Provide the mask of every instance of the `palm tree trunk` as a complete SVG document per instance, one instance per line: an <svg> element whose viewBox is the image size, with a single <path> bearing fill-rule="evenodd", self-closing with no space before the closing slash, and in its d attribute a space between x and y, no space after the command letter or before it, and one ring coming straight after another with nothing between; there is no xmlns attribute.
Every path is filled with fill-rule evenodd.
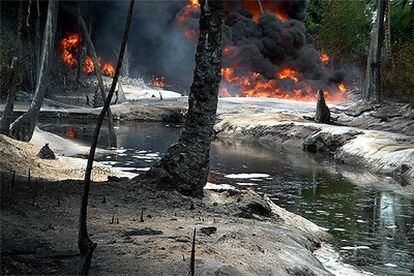
<svg viewBox="0 0 414 276"><path fill-rule="evenodd" d="M12 136L19 140L30 141L36 125L40 109L42 105L48 84L49 78L49 71L53 56L57 21L58 1L54 0L49 0L46 23L45 27L41 63L34 96L28 111L15 120L11 125L10 132Z"/></svg>
<svg viewBox="0 0 414 276"><path fill-rule="evenodd" d="M371 39L369 51L367 61L365 84L364 97L367 101L371 101L380 102L381 98L381 94L380 65L380 59L382 43L384 38L384 17L386 6L386 0L378 0L377 15L375 22L373 25L371 35Z"/></svg>
<svg viewBox="0 0 414 276"><path fill-rule="evenodd" d="M88 159L85 175L85 180L83 193L81 201L81 205L79 221L78 245L80 252L79 274L84 275L88 274L93 253L97 245L90 240L87 229L87 212L88 202L91 180L91 175L95 153L98 141L100 129L102 125L104 118L108 111L117 83L121 71L123 58L125 52L125 48L128 38L128 34L131 22L134 4L135 0L130 0L127 19L124 31L123 38L117 65L111 87L100 114L99 114L96 127L95 127L93 139Z"/></svg>
<svg viewBox="0 0 414 276"><path fill-rule="evenodd" d="M198 197L203 197L203 188L206 183L209 167L209 158L210 142L215 122L218 98L218 90L221 78L222 42L222 32L224 13L224 5L223 0L201 0L200 5L201 10L200 21L200 35L195 56L196 64L193 81L190 89L188 114L184 127L176 143L169 148L163 158L152 167L145 177L160 189L169 190L176 190L183 194Z"/></svg>
<svg viewBox="0 0 414 276"><path fill-rule="evenodd" d="M99 64L95 49L90 37L86 24L80 13L80 10L78 10L78 19L83 35L84 40L86 43L94 65L94 71L96 75L102 100L104 102L106 97L104 83L103 84L102 73ZM108 122L109 140L111 147L117 147L117 141L116 134L114 128L113 121L113 117L110 108L108 108L107 115Z"/></svg>

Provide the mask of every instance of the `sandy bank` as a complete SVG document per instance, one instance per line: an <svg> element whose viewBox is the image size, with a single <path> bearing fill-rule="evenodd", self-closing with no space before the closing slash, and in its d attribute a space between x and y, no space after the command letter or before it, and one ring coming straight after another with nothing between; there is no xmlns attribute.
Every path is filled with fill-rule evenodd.
<svg viewBox="0 0 414 276"><path fill-rule="evenodd" d="M327 125L308 122L298 116L272 112L263 114L253 114L247 117L240 115L228 116L215 126L215 131L218 138L223 137L254 141L271 146L289 146L300 147L312 152L324 152L332 155L335 160L339 162L376 172L406 178L409 182L414 183L414 138L410 136L383 131L369 130L351 127Z"/></svg>
<svg viewBox="0 0 414 276"><path fill-rule="evenodd" d="M34 137L35 142L38 146L28 143L15 140L0 134L0 169L7 172L11 171L15 171L17 175L27 176L29 168L33 177L53 181L57 181L69 179L77 180L83 179L87 161L86 159L77 158L58 155L56 160L51 160L41 159L36 156L42 144L50 142L52 149L59 148L61 150L66 149L75 154L88 154L89 150L85 147L52 134L42 131L36 131ZM109 176L119 176L132 177L134 174L118 171L95 161L92 173L92 179L95 181L106 181Z"/></svg>

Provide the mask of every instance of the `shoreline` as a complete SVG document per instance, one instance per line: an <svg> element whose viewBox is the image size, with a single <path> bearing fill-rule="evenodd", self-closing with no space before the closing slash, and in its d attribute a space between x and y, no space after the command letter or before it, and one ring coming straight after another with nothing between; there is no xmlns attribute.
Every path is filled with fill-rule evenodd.
<svg viewBox="0 0 414 276"><path fill-rule="evenodd" d="M262 197L251 190L244 191L226 190L205 190L205 196L202 200L189 198L174 192L156 191L138 179L131 181L93 183L88 222L92 240L99 243L92 262L91 275L140 273L145 274L184 274L187 270L191 248L192 229L197 228L196 251L196 272L201 275L221 274L242 275L248 274L311 275L332 275L336 268L327 270L314 253L332 239L330 235L313 223L274 204L266 196ZM76 244L78 211L83 181L70 181L50 182L39 179L35 187L29 188L26 178L18 177L10 197L2 193L2 272L14 273L57 274L72 274L76 271L78 256ZM339 267L347 267L357 275L366 275L349 265L344 265L337 260ZM337 257L333 254L329 258L330 262ZM145 216L140 221L141 210Z"/></svg>
<svg viewBox="0 0 414 276"><path fill-rule="evenodd" d="M412 186L414 182L414 138L406 135L374 130L368 130L351 127L320 124L303 121L292 120L293 116L280 113L255 114L248 117L239 115L229 116L225 118L214 127L216 139L227 138L254 141L271 147L280 146L288 146L303 149L310 152L318 152L330 156L337 162L356 167L362 167L372 172L404 179Z"/></svg>

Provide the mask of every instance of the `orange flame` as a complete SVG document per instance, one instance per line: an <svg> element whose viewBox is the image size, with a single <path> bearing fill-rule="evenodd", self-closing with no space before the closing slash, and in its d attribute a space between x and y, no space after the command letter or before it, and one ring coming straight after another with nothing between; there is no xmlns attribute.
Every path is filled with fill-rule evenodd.
<svg viewBox="0 0 414 276"><path fill-rule="evenodd" d="M67 127L66 130L66 136L70 138L74 138L76 135L75 131L70 127Z"/></svg>
<svg viewBox="0 0 414 276"><path fill-rule="evenodd" d="M323 63L328 64L330 58L329 57L327 54L321 54L320 57L320 59Z"/></svg>
<svg viewBox="0 0 414 276"><path fill-rule="evenodd" d="M73 68L78 63L77 56L79 49L79 45L81 41L81 36L77 33L68 33L66 37L62 38L60 42L61 52L60 56L63 62L69 66ZM98 62L101 69L102 73L109 76L114 76L115 70L112 62L104 63L102 62L102 58L98 56ZM88 55L85 60L85 64L84 64L82 69L86 74L90 74L94 72L95 68L91 57Z"/></svg>
<svg viewBox="0 0 414 276"><path fill-rule="evenodd" d="M150 84L153 86L160 87L166 87L167 85L166 81L165 83L165 78L162 76L160 76L152 75L152 80Z"/></svg>
<svg viewBox="0 0 414 276"><path fill-rule="evenodd" d="M253 97L274 98L304 101L317 101L317 91L320 87L314 87L299 79L301 76L297 71L290 69L282 69L278 74L277 78L268 80L260 74L255 72L249 73L236 74L235 69L228 67L221 68L222 80L220 91L220 95L227 97L232 96L229 92L229 86L241 91L241 96L246 97ZM325 90L325 99L330 102L337 101L346 101L348 100L344 93L346 90L345 85L341 83L336 90L333 86L332 94ZM286 91L280 88L278 80L287 78L291 78L299 88Z"/></svg>
<svg viewBox="0 0 414 276"><path fill-rule="evenodd" d="M287 15L280 11L275 11L274 13L279 20L283 22L287 22L289 19L289 17Z"/></svg>
<svg viewBox="0 0 414 276"><path fill-rule="evenodd" d="M62 39L60 43L61 49L61 57L63 61L67 64L72 67L76 65L77 63L77 59L74 53L75 51L78 47L80 40L80 36L76 33L69 33L66 37Z"/></svg>
<svg viewBox="0 0 414 276"><path fill-rule="evenodd" d="M115 72L115 69L111 62L107 63L102 66L101 65L102 73L107 75L110 76L114 76Z"/></svg>
<svg viewBox="0 0 414 276"><path fill-rule="evenodd" d="M298 82L298 78L295 76L299 73L297 71L289 69L283 69L279 72L278 77L279 79L283 79L288 78L292 79L294 82Z"/></svg>

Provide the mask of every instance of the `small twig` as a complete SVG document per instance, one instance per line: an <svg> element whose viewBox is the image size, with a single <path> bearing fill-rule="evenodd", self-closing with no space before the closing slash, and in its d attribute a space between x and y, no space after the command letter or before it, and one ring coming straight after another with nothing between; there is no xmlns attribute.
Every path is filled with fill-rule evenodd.
<svg viewBox="0 0 414 276"><path fill-rule="evenodd" d="M58 192L57 201L57 206L59 207L61 205L60 198L60 192Z"/></svg>
<svg viewBox="0 0 414 276"><path fill-rule="evenodd" d="M140 222L144 222L143 214L144 212L144 207L141 212Z"/></svg>
<svg viewBox="0 0 414 276"><path fill-rule="evenodd" d="M32 189L31 180L31 171L29 167L28 174L28 180L29 188Z"/></svg>
<svg viewBox="0 0 414 276"><path fill-rule="evenodd" d="M193 236L192 247L190 262L190 264L188 276L194 276L195 274L195 248L196 232L196 228L194 228Z"/></svg>
<svg viewBox="0 0 414 276"><path fill-rule="evenodd" d="M32 194L32 205L35 206L36 204L35 200L36 198L36 187L38 183L37 182L36 180L35 185L34 184L32 189L31 187L32 192L31 190Z"/></svg>

